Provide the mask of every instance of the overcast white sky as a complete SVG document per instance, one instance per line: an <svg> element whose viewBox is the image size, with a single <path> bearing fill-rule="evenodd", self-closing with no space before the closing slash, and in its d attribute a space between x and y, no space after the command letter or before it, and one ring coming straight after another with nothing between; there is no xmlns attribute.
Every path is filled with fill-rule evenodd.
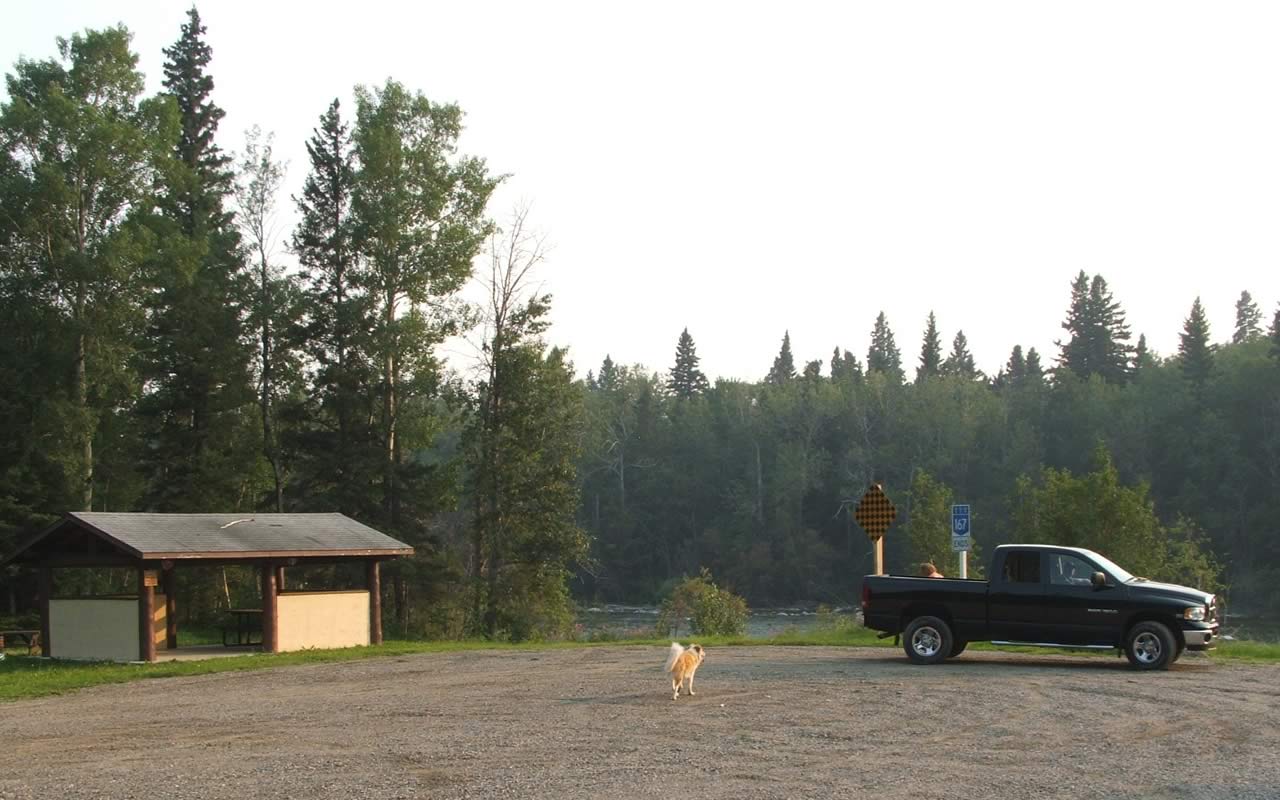
<svg viewBox="0 0 1280 800"><path fill-rule="evenodd" d="M962 327L982 369L994 374L1015 343L1037 347L1051 364L1073 277L1080 269L1104 274L1135 330L1168 355L1195 296L1203 297L1216 340L1230 338L1238 293L1248 288L1271 321L1280 290L1280 4L1179 2L961 3L638 3L436 2L335 4L204 0L199 6L213 51L214 100L227 112L220 134L223 147L237 150L252 123L277 134L278 152L289 160L288 193L296 193L308 168L303 142L335 95L351 112L351 87L395 78L437 101L456 101L467 113L462 149L513 175L490 208L498 219L523 198L556 247L541 277L555 297L551 341L568 345L582 374L610 352L616 361L669 369L680 330L688 325L708 375L757 379L766 373L788 328L799 365L842 346L864 359L874 318L885 310L912 375L926 315L935 309L946 345ZM151 90L159 90L163 48L177 39L189 2L40 1L7 4L0 18L0 64L7 73L18 57L51 58L56 36L121 22L130 27Z"/></svg>

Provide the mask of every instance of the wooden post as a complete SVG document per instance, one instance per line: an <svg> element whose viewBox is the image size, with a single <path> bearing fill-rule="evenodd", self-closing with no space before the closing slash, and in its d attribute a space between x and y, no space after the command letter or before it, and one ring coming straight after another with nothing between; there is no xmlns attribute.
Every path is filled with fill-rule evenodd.
<svg viewBox="0 0 1280 800"><path fill-rule="evenodd" d="M370 595L370 645L378 645L383 644L381 596L379 561L371 559L367 564L367 585Z"/></svg>
<svg viewBox="0 0 1280 800"><path fill-rule="evenodd" d="M276 567L276 576L277 592L283 592L286 590L285 579L285 567L281 565Z"/></svg>
<svg viewBox="0 0 1280 800"><path fill-rule="evenodd" d="M883 536L876 538L874 546L875 568L875 575L884 575L883 556Z"/></svg>
<svg viewBox="0 0 1280 800"><path fill-rule="evenodd" d="M166 649L172 650L178 648L177 607L176 602L176 571L171 563L166 563L162 573L162 589L165 596L166 608Z"/></svg>
<svg viewBox="0 0 1280 800"><path fill-rule="evenodd" d="M262 568L262 633L263 641L262 646L264 652L278 652L279 641L278 632L278 609L277 604L276 569L274 563L267 561Z"/></svg>
<svg viewBox="0 0 1280 800"><path fill-rule="evenodd" d="M153 663L156 659L154 615L154 587L147 584L147 575L148 571L145 564L137 570L138 588L138 602L140 649L139 653L141 661Z"/></svg>
<svg viewBox="0 0 1280 800"><path fill-rule="evenodd" d="M47 657L52 655L50 629L51 631L50 608L50 602L53 590L52 568L47 566L41 566L39 572L38 602L41 622L41 649L42 655Z"/></svg>

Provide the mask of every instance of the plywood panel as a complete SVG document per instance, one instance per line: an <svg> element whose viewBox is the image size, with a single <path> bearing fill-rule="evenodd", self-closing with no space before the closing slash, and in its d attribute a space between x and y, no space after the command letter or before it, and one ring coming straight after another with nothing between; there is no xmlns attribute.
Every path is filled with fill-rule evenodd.
<svg viewBox="0 0 1280 800"><path fill-rule="evenodd" d="M362 591L287 593L278 596L279 648L280 652L310 648L333 648L368 645L370 641L370 621L369 592Z"/></svg>
<svg viewBox="0 0 1280 800"><path fill-rule="evenodd" d="M137 661L139 657L139 615L137 599L68 599L50 599L49 610L50 633L56 648L55 654L57 658L121 661Z"/></svg>

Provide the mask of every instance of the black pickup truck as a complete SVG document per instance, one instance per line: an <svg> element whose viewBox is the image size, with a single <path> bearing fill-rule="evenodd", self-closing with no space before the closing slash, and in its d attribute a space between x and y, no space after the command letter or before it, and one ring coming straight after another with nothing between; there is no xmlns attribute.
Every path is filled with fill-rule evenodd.
<svg viewBox="0 0 1280 800"><path fill-rule="evenodd" d="M1167 669L1186 649L1203 650L1213 648L1219 629L1215 596L1189 587L1154 582L1133 575L1099 554L1086 549L1039 545L1005 545L995 548L988 582L982 580L869 575L863 579L861 603L866 627L891 635L902 635L905 653L914 663L933 664L960 654L969 642L1122 650L1137 669Z"/></svg>

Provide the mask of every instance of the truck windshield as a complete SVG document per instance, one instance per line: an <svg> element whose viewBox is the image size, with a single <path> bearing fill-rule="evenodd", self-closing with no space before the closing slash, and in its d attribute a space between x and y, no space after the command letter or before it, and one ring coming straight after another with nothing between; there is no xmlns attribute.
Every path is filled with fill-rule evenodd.
<svg viewBox="0 0 1280 800"><path fill-rule="evenodd" d="M1084 552L1100 566L1105 571L1122 583L1130 581L1134 579L1133 575L1103 556L1092 551L1086 550Z"/></svg>

